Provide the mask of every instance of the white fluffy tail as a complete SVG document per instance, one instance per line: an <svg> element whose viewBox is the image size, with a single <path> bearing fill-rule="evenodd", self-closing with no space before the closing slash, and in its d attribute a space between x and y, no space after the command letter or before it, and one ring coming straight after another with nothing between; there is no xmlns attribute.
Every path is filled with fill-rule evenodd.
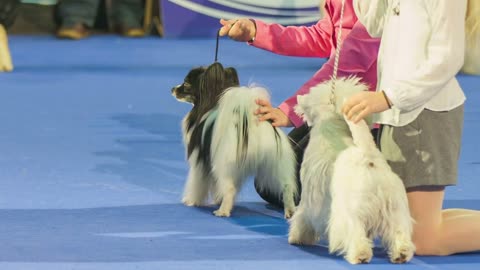
<svg viewBox="0 0 480 270"><path fill-rule="evenodd" d="M363 150L367 151L371 151L373 149L377 149L373 136L370 129L365 120L361 120L360 122L356 123L354 123L346 118L344 114L346 123L348 125L352 135L353 142L355 145Z"/></svg>
<svg viewBox="0 0 480 270"><path fill-rule="evenodd" d="M270 100L270 96L265 88L252 86L254 87L233 87L227 90L220 99L219 103L218 114L215 125L215 134L219 135L214 137L211 145L219 146L223 137L232 136L236 139L228 143L233 143L237 142L236 151L239 154L245 155L250 143L257 138L249 138L249 134L256 134L252 131L258 128L259 122L254 112L258 107L255 100L259 99ZM244 160L245 156L240 157L236 157L240 160ZM214 149L215 153L218 149ZM233 131L237 134L232 134Z"/></svg>

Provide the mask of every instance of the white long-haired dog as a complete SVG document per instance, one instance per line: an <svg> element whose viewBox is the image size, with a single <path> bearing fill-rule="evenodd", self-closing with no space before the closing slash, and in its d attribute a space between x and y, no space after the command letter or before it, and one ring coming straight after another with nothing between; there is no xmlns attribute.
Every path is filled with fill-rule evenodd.
<svg viewBox="0 0 480 270"><path fill-rule="evenodd" d="M302 188L300 204L290 221L288 242L292 244L313 245L324 236L328 236L329 252L342 254L347 261L353 264L369 262L373 255L373 239L378 236L382 237L383 243L388 251L391 262L400 263L408 261L412 258L415 248L411 240L413 220L410 216L405 188L400 178L393 172L376 146L368 124L363 120L357 124L346 120L340 111L343 100L355 93L368 90L365 84L360 83L358 78L352 77L336 80L335 105L330 104L332 80L313 87L309 94L298 97L297 113L302 116L311 127L310 140L305 151L300 173Z"/></svg>
<svg viewBox="0 0 480 270"><path fill-rule="evenodd" d="M219 209L213 212L217 216L230 217L237 193L241 188L248 176L255 176L260 186L281 197L284 202L284 214L286 218L290 218L295 209L294 197L297 196L297 190L295 170L296 164L295 156L288 138L284 132L267 122L260 122L253 113L259 106L254 102L258 99L269 99L269 95L266 89L259 87L239 87L237 73L233 68L223 68L220 63L215 63L206 68L201 67L191 70L185 79L184 83L173 88L172 93L179 101L186 101L193 104L193 108L183 120L183 133L190 169L183 196L182 202L188 206L200 206L206 203L211 194L215 203L221 203Z"/></svg>

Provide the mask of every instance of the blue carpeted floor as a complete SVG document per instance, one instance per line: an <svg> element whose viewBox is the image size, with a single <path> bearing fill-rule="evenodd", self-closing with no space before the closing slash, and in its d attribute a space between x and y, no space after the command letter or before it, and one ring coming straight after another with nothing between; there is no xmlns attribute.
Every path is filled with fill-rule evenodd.
<svg viewBox="0 0 480 270"><path fill-rule="evenodd" d="M93 37L82 41L62 41L47 37L13 36L10 42L16 70L12 73L0 75L0 235L0 270L113 269L117 270L132 269L262 269L353 269L359 267L373 269L479 269L480 253L437 258L433 257L416 257L410 264L399 266L389 264L384 252L378 249L371 265L351 266L341 258L329 255L324 246L302 248L288 245L286 236L288 228L281 211L265 204L254 191L250 182L242 192L232 218L217 218L211 214L213 207L189 208L179 203L187 171L180 131L180 121L191 106L176 101L170 94L171 87L181 82L191 67L213 63L215 40L173 40L153 38L134 40L110 36ZM220 43L219 59L224 65L237 67L243 84L255 82L271 89L274 104L281 102L309 78L325 60L319 59L303 59L278 56L237 43L222 39ZM460 168L460 185L448 189L446 206L480 209L480 143L476 139L480 126L480 77L458 75L467 96L464 137Z"/></svg>

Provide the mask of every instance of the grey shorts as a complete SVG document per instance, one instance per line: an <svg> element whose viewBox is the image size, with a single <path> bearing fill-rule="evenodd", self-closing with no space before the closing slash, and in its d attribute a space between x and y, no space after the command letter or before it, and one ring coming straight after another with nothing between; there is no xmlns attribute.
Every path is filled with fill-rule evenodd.
<svg viewBox="0 0 480 270"><path fill-rule="evenodd" d="M383 125L380 139L380 147L383 153L393 170L403 181L406 188L426 186L441 186L456 185L458 176L458 161L460 153L461 141L463 125L464 105L458 107L449 111L440 112L425 110L412 122L405 126L399 127L395 127L387 125Z"/></svg>

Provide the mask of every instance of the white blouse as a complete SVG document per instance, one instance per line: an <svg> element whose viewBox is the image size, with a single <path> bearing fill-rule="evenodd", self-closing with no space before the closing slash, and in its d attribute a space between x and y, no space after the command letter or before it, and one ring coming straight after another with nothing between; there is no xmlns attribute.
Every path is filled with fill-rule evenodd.
<svg viewBox="0 0 480 270"><path fill-rule="evenodd" d="M415 120L422 110L427 109L434 111L448 111L464 103L465 96L455 77L462 66L464 61L465 33L465 19L467 0L354 0L354 8L359 19L366 27L371 36L381 38L378 61L378 78L377 91L384 90L393 104L392 108L375 116L378 123L396 126L403 126Z"/></svg>

